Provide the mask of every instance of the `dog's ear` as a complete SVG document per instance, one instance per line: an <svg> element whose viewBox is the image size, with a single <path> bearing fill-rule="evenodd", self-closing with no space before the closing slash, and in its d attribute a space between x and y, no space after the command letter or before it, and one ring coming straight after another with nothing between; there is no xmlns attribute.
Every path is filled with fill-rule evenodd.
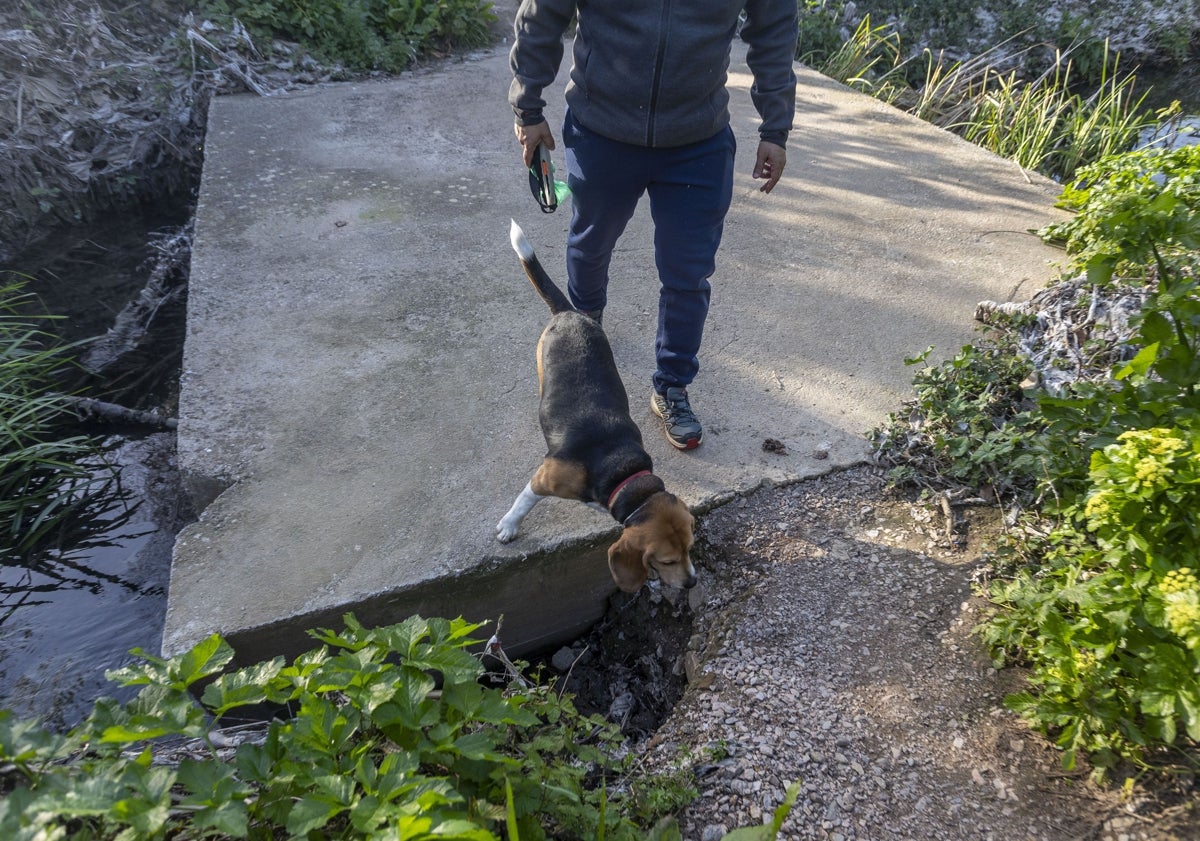
<svg viewBox="0 0 1200 841"><path fill-rule="evenodd" d="M615 582L622 591L629 593L637 592L646 581L647 571L642 548L627 538L628 531L609 548L608 559L610 571Z"/></svg>

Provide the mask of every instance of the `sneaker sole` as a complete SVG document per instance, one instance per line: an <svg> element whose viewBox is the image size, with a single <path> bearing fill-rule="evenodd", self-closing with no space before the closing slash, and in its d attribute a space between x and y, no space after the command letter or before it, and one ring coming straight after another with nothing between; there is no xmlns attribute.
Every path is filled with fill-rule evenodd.
<svg viewBox="0 0 1200 841"><path fill-rule="evenodd" d="M664 436L672 446L680 450L690 450L695 449L700 446L702 439L702 433L698 436L687 439L681 442L671 437L671 436L664 427ZM656 401L652 399L651 404L652 411L661 420L665 421Z"/></svg>

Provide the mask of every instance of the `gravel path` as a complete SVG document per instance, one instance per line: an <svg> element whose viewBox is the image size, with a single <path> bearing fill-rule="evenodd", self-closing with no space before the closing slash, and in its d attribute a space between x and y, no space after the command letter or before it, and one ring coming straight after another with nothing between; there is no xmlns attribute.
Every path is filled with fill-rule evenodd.
<svg viewBox="0 0 1200 841"><path fill-rule="evenodd" d="M644 748L649 767L693 767L701 795L680 817L685 839L719 839L725 830L767 821L790 782L801 781L800 797L781 833L784 839L1141 839L1199 838L1196 806L1200 794L1189 780L1123 802L1118 792L1096 788L1081 774L1063 773L1056 750L1001 707L1003 695L1019 687L1015 670L995 671L971 631L981 604L971 597L971 578L994 513L982 508L969 513L965 545L950 547L941 516L887 495L878 471L863 467L740 499L701 518L703 585L688 595L695 631L683 659L690 682L680 702ZM662 602L660 612L678 617L689 607Z"/></svg>

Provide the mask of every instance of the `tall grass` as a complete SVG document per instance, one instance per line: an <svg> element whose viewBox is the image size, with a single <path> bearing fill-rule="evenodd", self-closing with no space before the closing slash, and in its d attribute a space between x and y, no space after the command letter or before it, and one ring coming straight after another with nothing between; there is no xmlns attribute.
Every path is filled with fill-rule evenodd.
<svg viewBox="0 0 1200 841"><path fill-rule="evenodd" d="M870 94L1035 171L1059 180L1067 180L1076 170L1109 155L1131 149L1140 132L1174 115L1177 106L1156 113L1144 108L1145 94L1136 91L1136 74L1118 72L1119 59L1104 43L1100 82L1089 96L1075 92L1073 50L1081 45L1058 52L1054 65L1034 79L1024 79L1018 72L997 70L998 65L1012 66L1014 57L1002 55L1005 43L967 61L950 61L928 50L912 58L902 60L898 36L889 26L872 26L867 15L849 40L817 67L819 71L851 87ZM924 78L918 86L909 83L909 78Z"/></svg>
<svg viewBox="0 0 1200 841"><path fill-rule="evenodd" d="M820 72L849 86L891 103L903 89L896 84L897 70L901 65L901 51L899 34L886 25L872 26L870 15L866 15L851 36L817 65Z"/></svg>
<svg viewBox="0 0 1200 841"><path fill-rule="evenodd" d="M1059 179L1066 179L1079 168L1109 155L1131 150L1141 130L1157 122L1155 116L1141 108L1146 95L1135 92L1136 76L1118 73L1117 59L1105 46L1101 83L1087 98L1072 92L1071 77L1074 68L1070 57L1060 56L1053 68L1032 82L1021 81L1014 72L1006 75L985 72L968 118L960 124L949 126L967 139L1034 170Z"/></svg>
<svg viewBox="0 0 1200 841"><path fill-rule="evenodd" d="M69 348L60 345L44 327L50 316L32 317L27 314L35 300L18 281L0 286L0 564L24 563L34 552L65 542L81 524L108 507L118 493L117 476L97 459L101 448L94 437L71 433L75 419L66 398L56 392L62 375L70 368Z"/></svg>

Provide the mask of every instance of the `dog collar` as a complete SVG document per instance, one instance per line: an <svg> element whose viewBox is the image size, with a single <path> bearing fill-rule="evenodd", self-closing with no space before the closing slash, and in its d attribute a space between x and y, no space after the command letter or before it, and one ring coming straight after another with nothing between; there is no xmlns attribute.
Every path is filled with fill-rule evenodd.
<svg viewBox="0 0 1200 841"><path fill-rule="evenodd" d="M617 485L610 495L606 504L606 508L611 511L614 502L619 493L632 481L642 476L651 474L651 470L642 470L633 474L625 479Z"/></svg>

